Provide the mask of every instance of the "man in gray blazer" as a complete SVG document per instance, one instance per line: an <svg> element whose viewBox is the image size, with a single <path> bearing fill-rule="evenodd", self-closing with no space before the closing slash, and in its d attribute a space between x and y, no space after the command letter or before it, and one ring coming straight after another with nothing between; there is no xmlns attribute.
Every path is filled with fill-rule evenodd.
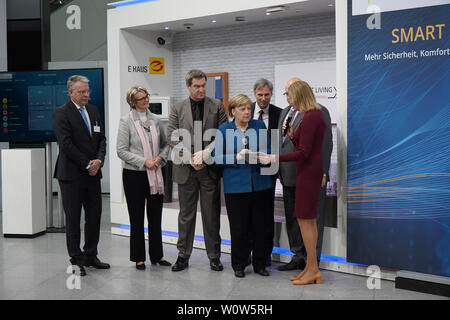
<svg viewBox="0 0 450 320"><path fill-rule="evenodd" d="M173 181L178 184L178 190L180 210L178 220L178 231L179 235L177 245L179 252L177 262L172 266L172 271L180 271L188 267L188 263L193 247L198 199L200 194L200 203L205 245L211 269L215 271L223 271L223 266L220 261L221 246L220 229L220 169L211 163L210 155L213 149L215 129L228 120L222 101L206 97L206 76L201 70L190 70L186 76L186 86L190 94L189 98L175 104L170 112L167 130L168 143L171 148L171 159L173 163Z"/></svg>
<svg viewBox="0 0 450 320"><path fill-rule="evenodd" d="M283 197L285 210L286 226L289 244L291 250L294 255L289 263L278 267L279 271L284 271L304 268L306 264L306 251L297 219L294 215L296 184L296 167L295 162L280 162L279 173L280 180L283 186ZM317 253L319 263L321 254L324 225L324 213L326 193L326 185L329 180L329 172L331 156L333 146L331 126L331 119L328 111L324 106L320 105L323 116L326 124L326 128L322 150L322 158L324 170L324 176L322 182L322 186L319 198L319 202L317 220L318 230ZM295 146L284 133L282 128L286 121L290 121L295 131L299 127L304 114L296 111L290 105L289 98L286 94L291 84L301 79L292 77L287 83L285 87L285 93L289 106L282 110L279 119L278 127L280 131L279 139L280 154L283 154L295 151Z"/></svg>

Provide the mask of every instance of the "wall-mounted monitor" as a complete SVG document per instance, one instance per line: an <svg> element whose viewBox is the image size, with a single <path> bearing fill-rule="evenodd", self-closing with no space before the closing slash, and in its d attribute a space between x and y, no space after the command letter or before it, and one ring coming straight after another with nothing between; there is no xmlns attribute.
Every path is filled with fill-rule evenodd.
<svg viewBox="0 0 450 320"><path fill-rule="evenodd" d="M91 91L89 103L94 105L98 108L104 124L104 105L103 68L93 68L91 69L73 69L18 72L0 72L0 103L2 115L0 137L0 142L49 142L56 141L52 126L54 110L69 100L67 85L68 78L73 75L84 75L90 80L89 85Z"/></svg>

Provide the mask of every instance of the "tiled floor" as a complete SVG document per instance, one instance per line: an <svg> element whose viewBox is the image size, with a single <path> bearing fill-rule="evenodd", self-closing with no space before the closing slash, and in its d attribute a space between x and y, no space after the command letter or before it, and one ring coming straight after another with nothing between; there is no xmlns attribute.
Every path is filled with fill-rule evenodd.
<svg viewBox="0 0 450 320"><path fill-rule="evenodd" d="M65 243L65 234L57 233L49 233L34 239L13 239L0 237L0 299L118 299L195 300L199 299L210 300L260 300L357 299L373 300L378 299L431 299L448 300L448 298L395 289L393 282L381 280L381 290L369 290L366 285L367 278L358 276L322 270L323 285L294 286L288 278L296 272L281 272L276 269L278 263L274 263L269 269L272 276L264 277L253 273L252 268L248 267L245 278L235 278L231 266L229 254L223 254L222 259L225 269L221 273L210 270L205 251L196 249L191 257L189 268L177 273L171 271L169 267L153 266L147 263L147 271L137 271L129 259L129 238L113 235L109 231L109 198L105 197L104 214L98 258L111 264L111 269L103 270L87 269L87 276L80 278L79 285L80 289L76 289L77 285L76 278L65 272L69 266ZM173 263L178 255L175 245L164 244L165 258Z"/></svg>

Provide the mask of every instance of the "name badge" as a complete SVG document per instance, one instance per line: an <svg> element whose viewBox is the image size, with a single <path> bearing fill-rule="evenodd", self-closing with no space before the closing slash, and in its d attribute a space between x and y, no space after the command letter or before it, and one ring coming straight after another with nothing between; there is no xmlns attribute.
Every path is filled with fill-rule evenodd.
<svg viewBox="0 0 450 320"><path fill-rule="evenodd" d="M101 132L100 126L96 125L94 125L93 130L94 128L94 132L99 133Z"/></svg>

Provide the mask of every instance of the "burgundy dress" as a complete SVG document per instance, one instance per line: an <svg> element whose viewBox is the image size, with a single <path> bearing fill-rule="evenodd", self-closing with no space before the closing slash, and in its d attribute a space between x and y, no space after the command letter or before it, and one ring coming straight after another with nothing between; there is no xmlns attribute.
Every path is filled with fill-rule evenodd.
<svg viewBox="0 0 450 320"><path fill-rule="evenodd" d="M296 151L279 156L279 161L296 161L296 171L297 175L294 216L303 219L312 219L316 218L318 209L318 202L323 174L322 147L326 126L321 110L311 110L305 114L298 129L295 133L293 142L296 148Z"/></svg>

